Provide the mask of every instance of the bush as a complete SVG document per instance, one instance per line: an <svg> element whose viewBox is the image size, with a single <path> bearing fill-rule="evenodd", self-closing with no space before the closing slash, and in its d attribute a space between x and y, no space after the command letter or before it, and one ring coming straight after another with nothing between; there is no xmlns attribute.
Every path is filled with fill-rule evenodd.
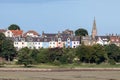
<svg viewBox="0 0 120 80"><path fill-rule="evenodd" d="M117 63L112 59L109 60L110 65L115 65Z"/></svg>
<svg viewBox="0 0 120 80"><path fill-rule="evenodd" d="M60 61L56 60L52 63L55 65L59 66L61 64Z"/></svg>

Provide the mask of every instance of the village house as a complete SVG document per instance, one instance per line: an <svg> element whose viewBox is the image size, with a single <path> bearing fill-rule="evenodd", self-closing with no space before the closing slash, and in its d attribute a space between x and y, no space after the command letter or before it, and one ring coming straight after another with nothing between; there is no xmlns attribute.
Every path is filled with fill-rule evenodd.
<svg viewBox="0 0 120 80"><path fill-rule="evenodd" d="M35 37L40 37L40 34L33 30L30 30L23 34L23 37L28 37L26 36Z"/></svg>
<svg viewBox="0 0 120 80"><path fill-rule="evenodd" d="M109 45L110 43L110 37L108 36L98 36L94 37L96 38L96 44L105 45Z"/></svg>
<svg viewBox="0 0 120 80"><path fill-rule="evenodd" d="M118 46L120 46L120 36L118 35L110 35L110 44L114 44Z"/></svg>

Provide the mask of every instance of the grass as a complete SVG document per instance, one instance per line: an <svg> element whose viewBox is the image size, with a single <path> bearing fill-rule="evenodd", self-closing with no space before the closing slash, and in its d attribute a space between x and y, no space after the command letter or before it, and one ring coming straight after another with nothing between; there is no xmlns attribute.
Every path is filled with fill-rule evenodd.
<svg viewBox="0 0 120 80"><path fill-rule="evenodd" d="M101 64L88 64L84 63L78 64L73 63L75 64L61 64L57 65L51 64L42 64L34 65L30 65L27 67L32 68L120 68L120 64L112 65L103 63ZM3 64L5 65L1 65L1 67L8 68L22 68L25 66L23 65L9 64Z"/></svg>

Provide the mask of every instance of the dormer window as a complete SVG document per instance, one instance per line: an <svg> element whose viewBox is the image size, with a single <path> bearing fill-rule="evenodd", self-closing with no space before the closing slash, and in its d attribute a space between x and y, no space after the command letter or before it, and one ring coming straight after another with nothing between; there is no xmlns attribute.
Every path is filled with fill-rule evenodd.
<svg viewBox="0 0 120 80"><path fill-rule="evenodd" d="M70 41L70 38L67 38L67 41Z"/></svg>
<svg viewBox="0 0 120 80"><path fill-rule="evenodd" d="M23 38L20 40L25 41L25 39Z"/></svg>

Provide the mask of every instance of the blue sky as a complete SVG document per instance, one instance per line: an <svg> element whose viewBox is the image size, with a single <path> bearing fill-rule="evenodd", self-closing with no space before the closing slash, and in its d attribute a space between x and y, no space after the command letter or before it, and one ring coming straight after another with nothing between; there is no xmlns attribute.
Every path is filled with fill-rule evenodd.
<svg viewBox="0 0 120 80"><path fill-rule="evenodd" d="M105 35L110 33L113 34L120 34L120 30L119 32L120 26L120 0L0 0L0 28L5 29L11 24L16 24L20 26L22 30L26 31L25 32L29 30L34 30L40 33L41 35L42 31L51 33L49 32L55 33L59 31L62 31L66 29L70 29L75 30L79 28L86 28L91 36L91 31L93 23L94 17L95 15L97 25L98 33L98 35Z"/></svg>

